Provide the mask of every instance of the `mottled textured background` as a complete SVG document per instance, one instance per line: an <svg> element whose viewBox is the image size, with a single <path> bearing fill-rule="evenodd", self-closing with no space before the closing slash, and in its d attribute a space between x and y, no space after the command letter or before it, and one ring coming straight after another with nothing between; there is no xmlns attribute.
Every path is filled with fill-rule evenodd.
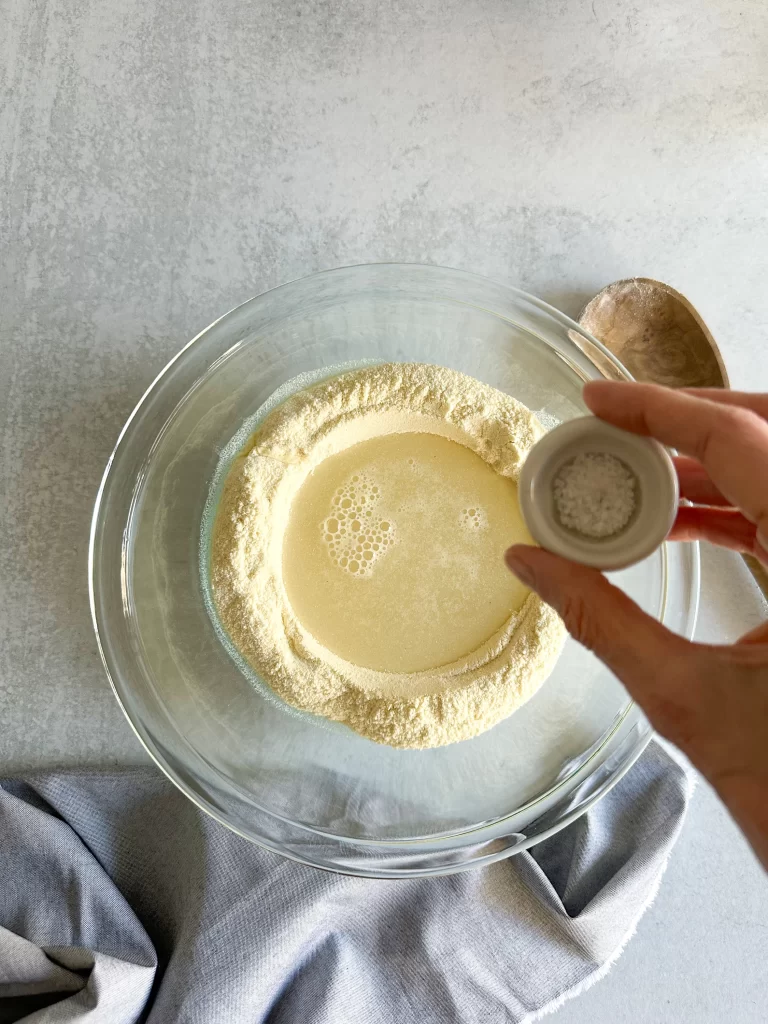
<svg viewBox="0 0 768 1024"><path fill-rule="evenodd" d="M89 515L101 472L122 422L150 380L182 343L229 307L272 285L330 266L375 260L425 261L460 267L518 284L576 315L586 299L611 279L640 274L666 279L691 298L720 340L735 386L768 387L768 8L761 0L666 0L652 5L610 0L315 0L109 0L0 0L0 253L0 427L0 766L4 772L38 764L138 762L143 755L108 691L91 633L85 579ZM558 1014L561 1021L762 1022L768 951L768 888L715 799L702 788L660 896L626 955L607 980ZM756 622L763 610L735 559L706 553L701 637L729 639Z"/></svg>

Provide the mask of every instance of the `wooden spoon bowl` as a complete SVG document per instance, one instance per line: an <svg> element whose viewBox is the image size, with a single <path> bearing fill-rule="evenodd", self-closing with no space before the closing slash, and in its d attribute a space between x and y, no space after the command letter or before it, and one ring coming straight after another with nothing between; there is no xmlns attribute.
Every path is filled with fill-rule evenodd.
<svg viewBox="0 0 768 1024"><path fill-rule="evenodd" d="M664 283L648 278L634 278L615 282L607 286L587 304L580 317L581 326L605 345L637 380L673 387L729 387L728 375L719 349L703 320L691 303L680 293ZM764 597L768 600L768 573L758 560L746 553L743 558ZM579 345L607 376L617 379L617 372L598 351L593 356L585 345Z"/></svg>
<svg viewBox="0 0 768 1024"><path fill-rule="evenodd" d="M623 364L637 380L656 383L671 387L728 387L729 383L724 363L714 339L698 313L686 298L668 285L648 278L637 278L613 282L590 301L581 314L580 324L603 343Z"/></svg>

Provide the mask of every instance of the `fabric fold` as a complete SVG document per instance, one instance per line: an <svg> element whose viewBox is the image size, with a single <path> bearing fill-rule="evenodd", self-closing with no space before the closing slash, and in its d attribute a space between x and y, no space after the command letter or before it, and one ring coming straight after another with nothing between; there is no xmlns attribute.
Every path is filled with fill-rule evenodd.
<svg viewBox="0 0 768 1024"><path fill-rule="evenodd" d="M691 794L687 772L654 742L636 765L606 797L569 827L525 853L485 869L439 878L377 881L330 874L284 860L245 841L205 816L154 767L103 772L77 771L39 774L0 784L0 1022L108 1024L267 1024L430 1024L532 1021L602 975L619 953L655 893Z"/></svg>

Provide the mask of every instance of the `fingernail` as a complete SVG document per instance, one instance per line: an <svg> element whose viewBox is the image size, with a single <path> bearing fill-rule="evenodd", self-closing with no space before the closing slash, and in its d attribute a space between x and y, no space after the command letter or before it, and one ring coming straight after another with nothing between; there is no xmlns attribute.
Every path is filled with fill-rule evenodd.
<svg viewBox="0 0 768 1024"><path fill-rule="evenodd" d="M534 583L534 575L530 567L520 556L513 547L505 553L505 560L508 567L525 585L532 587Z"/></svg>

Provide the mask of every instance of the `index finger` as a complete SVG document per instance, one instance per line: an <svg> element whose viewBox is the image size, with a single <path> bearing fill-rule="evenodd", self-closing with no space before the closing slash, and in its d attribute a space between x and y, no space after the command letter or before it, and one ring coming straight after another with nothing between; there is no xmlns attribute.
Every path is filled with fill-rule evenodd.
<svg viewBox="0 0 768 1024"><path fill-rule="evenodd" d="M737 391L724 388L685 388L679 390L686 394L722 404L736 406L750 410L768 421L768 394Z"/></svg>
<svg viewBox="0 0 768 1024"><path fill-rule="evenodd" d="M755 412L736 406L713 401L656 385L595 381L584 388L585 401L594 414L616 426L634 433L651 437L696 459L704 465L712 481L732 506L740 509L746 518L757 525L761 538L768 538L768 424Z"/></svg>

